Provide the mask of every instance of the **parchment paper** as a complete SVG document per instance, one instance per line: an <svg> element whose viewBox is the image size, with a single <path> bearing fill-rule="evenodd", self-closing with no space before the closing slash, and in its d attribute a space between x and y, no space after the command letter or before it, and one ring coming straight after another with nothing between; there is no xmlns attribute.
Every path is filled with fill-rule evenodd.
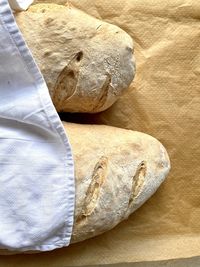
<svg viewBox="0 0 200 267"><path fill-rule="evenodd" d="M147 133L155 137L165 145L170 156L172 168L169 176L153 197L149 200L127 220L123 222L112 230L100 236L66 248L38 255L32 255L4 256L0 257L0 266L4 267L11 266L42 266L57 267L87 265L109 264L131 262L158 261L191 257L200 255L200 118L200 2L195 0L170 0L166 1L156 0L71 0L72 4L90 14L119 26L131 35L135 43L135 53L137 64L137 73L134 81L124 96L108 110L97 115L81 115L66 116L66 120L80 121L84 123L95 123L106 124L139 131ZM61 4L67 1L56 0Z"/></svg>

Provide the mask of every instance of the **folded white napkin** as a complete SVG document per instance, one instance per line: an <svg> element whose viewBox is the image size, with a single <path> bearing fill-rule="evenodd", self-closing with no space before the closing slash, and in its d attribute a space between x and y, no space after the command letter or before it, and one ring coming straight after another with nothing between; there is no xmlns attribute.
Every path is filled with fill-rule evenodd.
<svg viewBox="0 0 200 267"><path fill-rule="evenodd" d="M33 2L33 0L8 0L9 3L12 9L18 11L22 10L26 10Z"/></svg>
<svg viewBox="0 0 200 267"><path fill-rule="evenodd" d="M75 191L74 182L74 168L73 159L69 142L65 130L52 102L47 87L41 74L28 49L16 24L7 0L1 0L0 3L0 249L18 250L19 251L36 250L45 251L69 245L73 224Z"/></svg>

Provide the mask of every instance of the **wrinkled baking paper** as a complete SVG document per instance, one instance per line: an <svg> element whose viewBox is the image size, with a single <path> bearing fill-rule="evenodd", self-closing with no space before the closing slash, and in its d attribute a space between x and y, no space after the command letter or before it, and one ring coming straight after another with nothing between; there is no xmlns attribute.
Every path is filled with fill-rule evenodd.
<svg viewBox="0 0 200 267"><path fill-rule="evenodd" d="M84 123L93 123L106 124L147 133L155 137L163 143L170 156L172 168L168 177L152 198L147 201L141 208L112 230L95 238L56 251L35 255L0 256L0 267L14 266L27 267L38 266L58 267L109 264L131 262L158 261L191 257L200 255L200 118L200 1L174 0L163 1L159 0L71 0L73 5L96 17L119 26L133 37L135 45L135 53L137 64L137 73L134 81L124 96L108 110L97 115L66 116L66 120L80 121ZM61 0L53 0L52 2L66 3Z"/></svg>

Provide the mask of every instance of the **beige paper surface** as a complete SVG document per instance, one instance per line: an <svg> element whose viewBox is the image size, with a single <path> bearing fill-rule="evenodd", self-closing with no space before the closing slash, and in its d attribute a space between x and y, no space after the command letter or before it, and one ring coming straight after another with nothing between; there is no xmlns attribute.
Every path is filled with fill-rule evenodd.
<svg viewBox="0 0 200 267"><path fill-rule="evenodd" d="M97 115L66 116L66 119L71 119L75 121L106 124L144 132L154 136L164 144L170 156L172 168L169 176L153 197L149 200L127 220L123 222L112 230L100 236L66 248L38 255L0 256L0 266L4 267L11 266L42 266L57 267L87 265L110 264L124 262L158 261L197 256L200 254L200 119L200 2L195 0L172 0L168 1L154 0L72 0L73 5L97 17L119 26L131 35L135 43L135 53L137 65L137 73L134 81L124 96L108 110ZM56 0L61 4L66 1ZM49 0L45 2L57 2Z"/></svg>

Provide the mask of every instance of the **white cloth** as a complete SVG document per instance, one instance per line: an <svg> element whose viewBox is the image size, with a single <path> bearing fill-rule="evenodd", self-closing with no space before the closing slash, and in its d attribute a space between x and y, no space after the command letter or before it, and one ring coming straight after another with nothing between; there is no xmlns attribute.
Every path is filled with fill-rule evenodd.
<svg viewBox="0 0 200 267"><path fill-rule="evenodd" d="M33 250L46 251L66 246L69 244L71 236L73 224L75 191L74 180L74 164L70 145L65 130L53 104L49 94L48 89L40 72L30 52L27 47L17 26L7 0L0 0L0 248L5 249L21 251Z"/></svg>
<svg viewBox="0 0 200 267"><path fill-rule="evenodd" d="M33 2L33 0L8 0L10 5L12 9L18 11L22 10L26 10Z"/></svg>

